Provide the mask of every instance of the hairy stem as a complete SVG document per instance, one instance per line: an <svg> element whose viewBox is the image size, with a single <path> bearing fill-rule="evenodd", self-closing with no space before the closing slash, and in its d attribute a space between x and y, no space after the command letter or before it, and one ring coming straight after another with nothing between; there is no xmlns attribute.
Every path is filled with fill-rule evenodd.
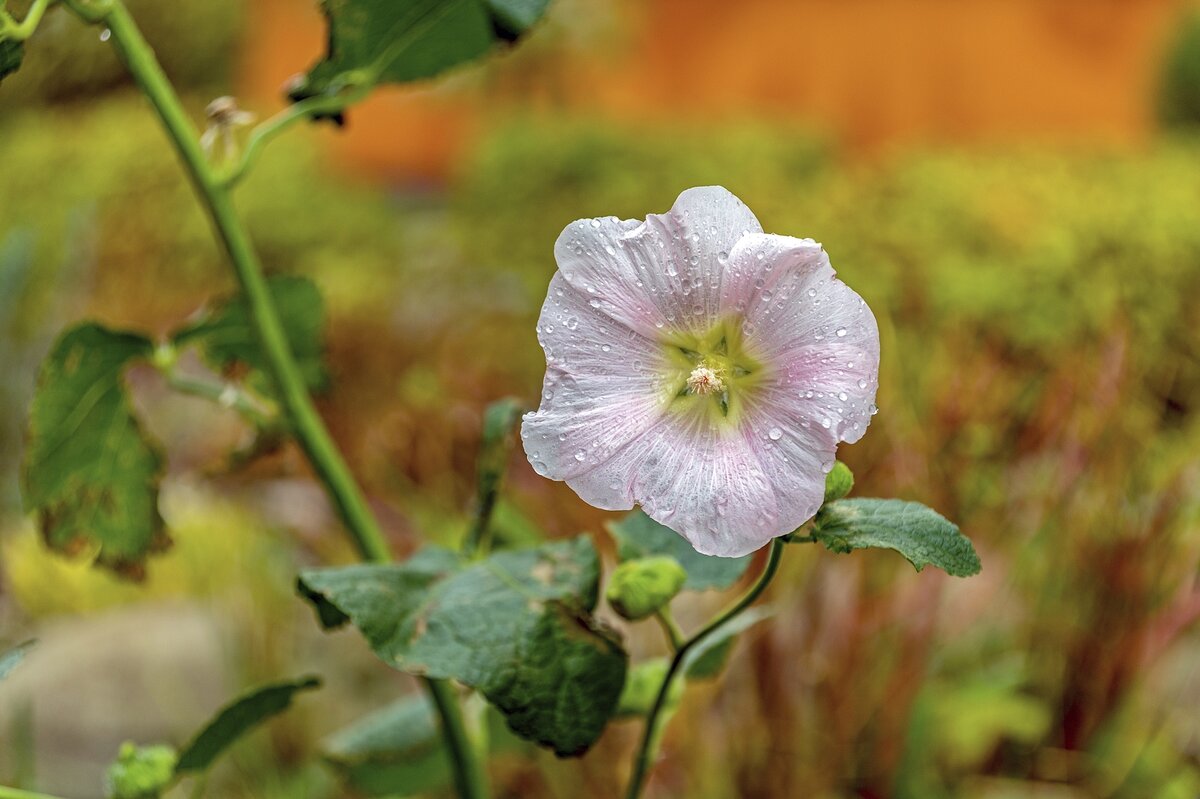
<svg viewBox="0 0 1200 799"><path fill-rule="evenodd" d="M292 432L331 498L364 560L377 562L390 561L390 551L360 489L314 406L290 347L256 253L247 232L235 212L227 189L205 158L195 130L153 52L121 0L66 0L66 4L86 21L107 26L119 54L155 110L184 165L233 266L249 305L251 320L261 344ZM486 794L482 774L464 730L455 696L443 682L424 680L441 714L443 733L456 765L456 775L462 799L482 799Z"/></svg>
<svg viewBox="0 0 1200 799"><path fill-rule="evenodd" d="M627 793L627 799L639 799L661 736L667 699L689 652L700 643L751 605L763 592L777 571L786 542L777 537L771 544L767 562L761 574L743 596L714 618L703 628L688 639L676 650L647 719L643 736L636 757Z"/></svg>

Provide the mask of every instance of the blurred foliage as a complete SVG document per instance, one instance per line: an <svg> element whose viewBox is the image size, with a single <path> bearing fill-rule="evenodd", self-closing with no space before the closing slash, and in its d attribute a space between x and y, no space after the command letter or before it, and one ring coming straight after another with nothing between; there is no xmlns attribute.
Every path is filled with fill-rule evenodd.
<svg viewBox="0 0 1200 799"><path fill-rule="evenodd" d="M99 39L97 31L59 8L48 13L26 47L25 59L19 72L5 81L0 98L0 113L35 102L68 100L131 82L112 47ZM165 71L178 87L217 87L229 78L229 66L236 63L235 53L245 7L237 0L176 0L166 3L155 0L129 0L127 5L155 49ZM22 19L30 0L15 0L7 4Z"/></svg>
<svg viewBox="0 0 1200 799"><path fill-rule="evenodd" d="M598 215L638 216L667 209L683 187L721 182L747 202L770 232L816 237L878 316L884 341L879 410L864 441L839 453L856 474L856 494L920 499L960 525L980 549L983 573L954 584L884 553L842 557L813 548L791 547L772 597L775 619L746 632L723 679L691 688L666 739L653 787L660 796L1112 797L1194 797L1200 776L1200 692L1195 675L1200 561L1200 478L1196 463L1200 385L1200 140L1165 141L1139 153L1022 148L912 153L871 164L846 165L823 143L793 131L741 125L621 130L607 124L536 117L512 121L465 163L448 198L390 194L326 176L303 136L274 145L237 197L270 269L312 276L328 299L331 387L321 407L366 483L399 552L464 534L483 408L500 395L536 397L544 364L532 330L553 266L552 243L569 220ZM0 277L18 288L0 298L5 373L28 381L51 332L82 314L155 333L169 329L231 281L174 160L138 101L118 99L0 117L7 162L0 186ZM26 531L4 543L4 576L26 618L169 596L264 592L271 599L237 618L255 653L297 669L294 625L312 625L288 595L295 562L345 557L326 515L288 516L288 502L269 505L291 537L264 535L259 521L208 497L226 520L193 533L166 511L179 546L150 570L147 594L48 555ZM501 760L495 774L511 796L614 796L636 730L618 724L582 762L563 764L543 755ZM220 470L222 449L241 429L221 415L179 405L135 373L130 381L152 429L173 453L168 488L191 472ZM517 452L495 521L497 537L516 541L599 528L608 517L533 474ZM233 506L302 471L287 449L219 483ZM221 795L309 795L287 747L262 748L254 791ZM340 724L302 715L282 723L327 734ZM5 419L24 413L20 389L1 397ZM661 654L658 643L634 639L638 656ZM368 682L381 706L394 687Z"/></svg>
<svg viewBox="0 0 1200 799"><path fill-rule="evenodd" d="M1158 111L1160 122L1169 127L1200 127L1200 8L1192 4L1185 9L1165 64L1160 91Z"/></svg>

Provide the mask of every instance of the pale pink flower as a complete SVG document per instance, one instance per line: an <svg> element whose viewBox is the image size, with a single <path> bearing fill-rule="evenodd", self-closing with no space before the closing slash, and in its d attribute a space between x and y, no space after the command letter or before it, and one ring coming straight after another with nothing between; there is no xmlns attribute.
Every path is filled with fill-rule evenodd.
<svg viewBox="0 0 1200 799"><path fill-rule="evenodd" d="M861 439L873 414L879 362L879 335L875 318L863 299L837 278L822 247L813 240L766 234L748 207L722 187L702 187L682 192L669 213L635 221L610 217L575 221L562 232L554 248L558 265L536 329L547 360L541 407L523 418L522 435L526 453L538 474L566 482L587 502L602 509L621 510L640 505L649 516L681 534L701 553L727 557L742 556L799 527L819 510L838 443Z"/></svg>

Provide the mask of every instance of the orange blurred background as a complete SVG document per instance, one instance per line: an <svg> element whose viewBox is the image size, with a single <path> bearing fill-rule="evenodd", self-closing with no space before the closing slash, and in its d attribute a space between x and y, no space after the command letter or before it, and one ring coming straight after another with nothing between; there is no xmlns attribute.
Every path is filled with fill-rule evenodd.
<svg viewBox="0 0 1200 799"><path fill-rule="evenodd" d="M876 154L896 144L1028 140L1055 142L1078 140L1136 146L1146 142L1153 129L1153 101L1164 50L1182 6L1178 0L760 0L619 0L613 3L565 0L552 4L546 21L500 66L482 76L470 69L431 88L384 89L351 114L352 131L335 142L335 151L364 172L396 178L442 179L496 117L543 108L616 121L713 123L748 115L825 132L853 153ZM305 69L324 45L324 23L315 4L297 0L260 0L249 8L249 39L239 80L241 93L259 102L281 104L281 86L292 75Z"/></svg>

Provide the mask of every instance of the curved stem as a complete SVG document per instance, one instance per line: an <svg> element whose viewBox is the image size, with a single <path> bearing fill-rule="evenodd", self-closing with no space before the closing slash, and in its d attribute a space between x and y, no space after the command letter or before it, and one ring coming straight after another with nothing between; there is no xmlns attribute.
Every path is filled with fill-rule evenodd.
<svg viewBox="0 0 1200 799"><path fill-rule="evenodd" d="M121 1L112 0L100 21L110 29L115 46L158 114L186 168L231 261L251 310L250 316L268 363L269 369L294 434L323 483L365 560L384 561L391 559L388 548L362 494L315 409L291 350L259 261L245 229L234 210L228 193L220 186L201 149L196 132L149 46Z"/></svg>
<svg viewBox="0 0 1200 799"><path fill-rule="evenodd" d="M167 385L176 392L202 398L236 411L258 429L269 429L274 421L268 417L249 396L230 383L216 383L187 376L171 370L163 373Z"/></svg>
<svg viewBox="0 0 1200 799"><path fill-rule="evenodd" d="M34 0L22 22L16 24L9 15L0 8L0 33L4 34L4 38L20 41L29 39L37 28L45 12L54 0Z"/></svg>
<svg viewBox="0 0 1200 799"><path fill-rule="evenodd" d="M195 131L175 91L121 0L64 0L85 21L106 25L117 49L131 73L154 108L184 164L232 264L248 302L252 323L262 346L292 432L325 487L364 560L382 562L391 560L389 549L361 491L313 405L288 342L259 261L248 234L234 210L229 193L206 160ZM457 701L446 684L428 679L425 683L442 716L443 733L458 765L458 775L463 799L482 799L487 791L457 709Z"/></svg>
<svg viewBox="0 0 1200 799"><path fill-rule="evenodd" d="M665 606L655 613L656 618L667 637L673 651L676 651L682 647L686 641L686 637L672 615L670 611L669 607Z"/></svg>
<svg viewBox="0 0 1200 799"><path fill-rule="evenodd" d="M767 563L753 585L734 603L714 618L676 650L647 719L646 725L636 758L627 793L627 799L638 799L641 794L660 735L667 698L689 652L719 628L745 610L761 595L776 573L786 544L782 539L776 538L771 543Z"/></svg>
<svg viewBox="0 0 1200 799"><path fill-rule="evenodd" d="M243 178L266 144L296 122L322 114L333 114L341 111L356 98L340 96L317 96L295 103L258 125L253 129L237 163L218 176L218 181L224 188L231 188Z"/></svg>

